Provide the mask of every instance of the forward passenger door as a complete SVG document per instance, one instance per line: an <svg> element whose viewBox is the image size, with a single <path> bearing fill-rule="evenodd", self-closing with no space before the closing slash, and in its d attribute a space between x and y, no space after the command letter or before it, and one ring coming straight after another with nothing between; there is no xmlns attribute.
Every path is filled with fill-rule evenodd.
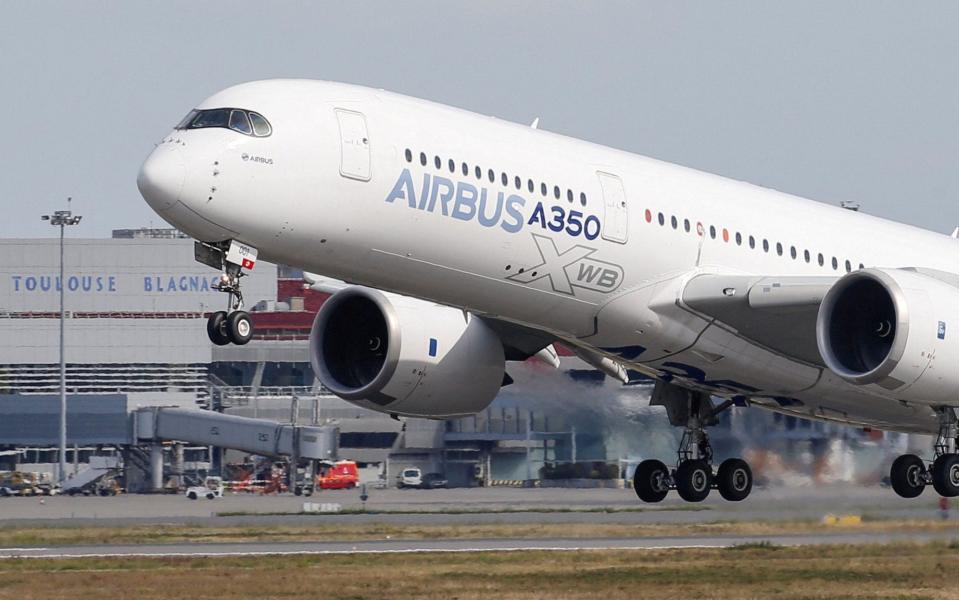
<svg viewBox="0 0 959 600"><path fill-rule="evenodd" d="M341 146L341 161L340 172L342 176L363 181L370 181L371 175L370 142L368 136L365 118L362 113L343 109L335 109L339 126Z"/></svg>

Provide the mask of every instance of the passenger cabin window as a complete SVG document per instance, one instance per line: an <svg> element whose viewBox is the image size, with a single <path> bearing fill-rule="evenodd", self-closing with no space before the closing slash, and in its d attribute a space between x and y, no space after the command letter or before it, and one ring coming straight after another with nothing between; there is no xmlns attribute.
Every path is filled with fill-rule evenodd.
<svg viewBox="0 0 959 600"><path fill-rule="evenodd" d="M260 137L269 136L272 132L272 128L266 119L260 114L242 109L224 108L202 110L192 110L175 128L179 129L226 128L245 135Z"/></svg>

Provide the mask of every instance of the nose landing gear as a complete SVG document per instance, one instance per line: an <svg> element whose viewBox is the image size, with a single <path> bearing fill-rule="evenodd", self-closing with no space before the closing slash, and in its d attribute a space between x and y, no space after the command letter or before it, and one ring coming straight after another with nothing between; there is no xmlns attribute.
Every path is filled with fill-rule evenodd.
<svg viewBox="0 0 959 600"><path fill-rule="evenodd" d="M254 330L253 324L249 314L242 310L243 302L240 281L245 275L243 268L252 269L256 259L256 249L233 241L220 244L209 244L195 241L195 257L198 262L223 270L220 280L212 288L228 294L228 311L215 311L208 317L207 330L209 339L216 345L225 345L231 343L238 345L245 345L252 339Z"/></svg>
<svg viewBox="0 0 959 600"><path fill-rule="evenodd" d="M744 460L734 458L725 460L714 474L712 463L714 454L704 427L716 423L716 415L730 407L733 402L727 401L714 408L708 394L690 391L658 381L651 403L665 406L672 425L685 427L678 453L678 466L672 470L659 460L644 460L637 466L633 480L634 491L643 502L661 502L672 488L687 502L700 502L706 499L712 489L717 489L722 497L729 501L742 501L751 493L753 482L752 471Z"/></svg>

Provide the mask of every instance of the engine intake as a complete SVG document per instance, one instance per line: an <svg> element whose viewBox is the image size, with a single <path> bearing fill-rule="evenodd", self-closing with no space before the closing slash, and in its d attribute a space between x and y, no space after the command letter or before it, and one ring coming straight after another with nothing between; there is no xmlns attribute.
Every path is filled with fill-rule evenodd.
<svg viewBox="0 0 959 600"><path fill-rule="evenodd" d="M330 391L345 399L361 399L383 388L383 383L392 376L397 365L398 351L401 342L393 308L386 299L358 288L349 288L336 294L328 300L315 320L311 336L311 347L314 355L319 354L314 366L320 380Z"/></svg>
<svg viewBox="0 0 959 600"><path fill-rule="evenodd" d="M837 282L824 298L818 315L817 336L820 352L828 367L842 377L861 383L875 382L886 376L901 358L908 331L907 311L902 293L895 281L880 271L861 271L849 275Z"/></svg>

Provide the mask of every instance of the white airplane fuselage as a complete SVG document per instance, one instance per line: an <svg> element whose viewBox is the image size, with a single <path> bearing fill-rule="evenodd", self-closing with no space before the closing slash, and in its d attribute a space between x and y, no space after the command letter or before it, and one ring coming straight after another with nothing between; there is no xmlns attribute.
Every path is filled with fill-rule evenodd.
<svg viewBox="0 0 959 600"><path fill-rule="evenodd" d="M198 108L236 107L256 111L270 120L272 134L256 138L223 128L172 131L156 148L141 172L140 187L151 206L169 222L201 241L234 239L258 248L260 258L355 283L424 299L546 331L569 344L610 356L643 374L727 397L738 397L783 412L893 430L936 432L937 420L928 405L875 394L840 379L827 369L755 344L683 305L677 293L695 273L838 276L861 267L920 267L952 272L959 263L959 242L947 236L439 104L357 86L305 80L271 80L234 86L207 99Z"/></svg>

